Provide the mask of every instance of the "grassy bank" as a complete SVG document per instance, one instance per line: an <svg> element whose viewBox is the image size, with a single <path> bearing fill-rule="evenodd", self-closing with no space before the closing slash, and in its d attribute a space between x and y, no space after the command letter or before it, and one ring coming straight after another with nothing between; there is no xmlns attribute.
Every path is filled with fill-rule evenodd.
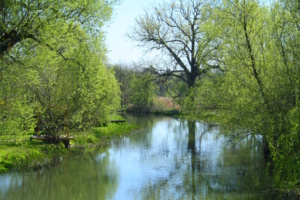
<svg viewBox="0 0 300 200"><path fill-rule="evenodd" d="M71 149L82 148L86 148L88 144L88 146L95 146L95 145L99 146L103 146L108 145L112 138L113 139L130 133L134 130L137 129L137 126L132 124L122 123L111 123L107 125L109 126L101 127L96 127L92 128L89 130L84 132L80 132L76 133L75 138L73 142L71 142Z"/></svg>
<svg viewBox="0 0 300 200"><path fill-rule="evenodd" d="M119 137L130 133L134 130L137 129L135 125L132 124L122 123L119 124L111 123L104 127L96 127L86 131L82 132L73 132L74 138L71 142L70 148L66 149L62 143L57 145L53 144L48 144L42 141L38 141L34 140L30 141L31 134L26 133L26 134L23 133L11 135L0 135L0 173L7 172L13 170L25 170L39 167L51 164L56 158L76 152L90 152L101 146L108 145L111 139Z"/></svg>

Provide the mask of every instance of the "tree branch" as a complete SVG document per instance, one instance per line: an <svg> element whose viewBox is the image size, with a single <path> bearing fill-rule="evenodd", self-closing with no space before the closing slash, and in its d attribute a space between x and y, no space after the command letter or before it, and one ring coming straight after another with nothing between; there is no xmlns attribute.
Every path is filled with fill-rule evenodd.
<svg viewBox="0 0 300 200"><path fill-rule="evenodd" d="M61 51L55 49L50 45L46 43L44 43L37 39L36 37L32 36L33 37L29 37L38 43L45 46L46 47L50 50L55 52L66 61L71 61L75 63L82 68L83 72L85 71L85 68L81 63L74 59L65 57L62 52L59 52Z"/></svg>

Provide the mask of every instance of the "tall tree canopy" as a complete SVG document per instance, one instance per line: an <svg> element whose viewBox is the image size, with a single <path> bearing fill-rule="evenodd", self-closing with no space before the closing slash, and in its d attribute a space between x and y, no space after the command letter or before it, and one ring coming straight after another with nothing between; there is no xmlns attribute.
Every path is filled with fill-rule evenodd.
<svg viewBox="0 0 300 200"><path fill-rule="evenodd" d="M181 79L187 83L189 87L194 86L197 78L205 74L211 69L218 68L216 60L214 60L218 43L212 34L207 34L205 27L210 19L210 8L213 2L211 1L195 0L179 1L173 1L169 3L164 2L159 6L155 7L150 11L145 11L144 15L136 19L136 26L128 36L133 40L139 42L141 46L145 46L150 50L158 50L170 57L171 63L163 68L150 68L151 71L161 77L175 76Z"/></svg>
<svg viewBox="0 0 300 200"><path fill-rule="evenodd" d="M0 0L0 55L2 58L5 53L9 53L9 49L13 47L20 42L25 40L30 39L43 44L56 51L63 56L63 52L49 45L48 41L55 37L60 36L63 40L63 36L74 30L76 26L80 26L94 36L101 34L101 28L104 22L110 18L112 10L112 5L117 1L113 0L109 1L103 0L82 0L74 1L68 0L64 1L50 0L26 0L22 1L16 0ZM68 27L63 30L58 31L54 33L51 31L55 30L63 24L68 24Z"/></svg>
<svg viewBox="0 0 300 200"><path fill-rule="evenodd" d="M104 35L102 29L103 24L110 19L113 6L117 1L95 0L63 1L51 0L21 1L13 0L1 1L0 44L0 70L1 74L0 85L0 126L4 134L23 131L36 125L41 126L49 137L62 133L66 125L70 128L87 128L105 123L109 121L110 112L118 107L120 102L118 85L113 72L105 67L106 57L106 50L104 42Z"/></svg>
<svg viewBox="0 0 300 200"><path fill-rule="evenodd" d="M255 0L224 0L222 5L214 11L214 17L219 23L212 28L219 34L222 40L221 57L226 70L221 74L214 74L211 79L202 79L201 84L192 91L186 105L190 112L197 112L205 110L218 110L218 115L223 127L228 128L231 136L236 136L239 140L244 137L260 135L263 139L266 158L277 184L282 183L284 187L298 184L300 175L299 168L299 136L300 132L299 125L299 43L299 1L276 1L267 6L259 1Z"/></svg>

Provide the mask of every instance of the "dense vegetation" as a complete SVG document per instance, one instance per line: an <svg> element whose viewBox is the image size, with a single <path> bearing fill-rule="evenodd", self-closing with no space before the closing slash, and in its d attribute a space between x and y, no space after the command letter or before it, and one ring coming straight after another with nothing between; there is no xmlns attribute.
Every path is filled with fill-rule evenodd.
<svg viewBox="0 0 300 200"><path fill-rule="evenodd" d="M149 67L148 70L159 77L176 77L186 82L190 89L189 94L181 103L181 110L189 115L200 116L209 111L222 125L225 134L228 131L232 137L240 139L249 136L262 135L268 171L273 175L275 185L287 188L298 187L300 178L300 154L299 145L300 139L299 76L299 51L300 47L299 28L299 1L285 0L269 3L253 0L225 0L220 3L194 0L163 3L136 20L136 27L131 34L131 38L138 41L150 50L157 49L169 56L171 66L161 66ZM196 75L194 84L190 79Z"/></svg>
<svg viewBox="0 0 300 200"><path fill-rule="evenodd" d="M117 64L112 66L115 72L115 75L120 85L121 91L121 103L123 108L130 112L155 113L165 114L169 114L178 113L179 109L178 104L175 100L186 95L188 86L182 81L178 82L174 77L162 81L160 77L158 77L150 72L145 68L143 64L134 64L130 65L124 64Z"/></svg>
<svg viewBox="0 0 300 200"><path fill-rule="evenodd" d="M69 131L67 129L83 129L100 125L109 121L110 112L119 106L119 88L113 72L105 67L106 55L102 25L109 20L115 1L66 1L62 3L58 1L13 1L1 1L0 39L1 43L1 66L0 70L1 76L0 101L1 117L0 129L2 135L32 132L32 129L41 130L52 140L58 134Z"/></svg>
<svg viewBox="0 0 300 200"><path fill-rule="evenodd" d="M91 134L86 141L80 136L79 132L89 130L93 127L106 126L113 116L111 112L120 106L120 89L113 71L106 67L106 49L104 41L103 25L110 19L113 7L117 2L104 0L60 1L53 0L39 1L24 1L6 0L0 2L0 132L0 172L26 163L30 165L36 161L45 160L52 156L52 152L58 153L62 151L59 144L57 147L41 145L38 141L29 141L30 134L45 134L48 142L59 143L59 135L71 133L79 135L75 138L76 143L89 143L98 139Z"/></svg>

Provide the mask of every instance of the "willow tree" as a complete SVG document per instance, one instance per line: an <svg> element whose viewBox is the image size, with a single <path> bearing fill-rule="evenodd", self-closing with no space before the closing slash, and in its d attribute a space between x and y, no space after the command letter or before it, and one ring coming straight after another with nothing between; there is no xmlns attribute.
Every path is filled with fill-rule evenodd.
<svg viewBox="0 0 300 200"><path fill-rule="evenodd" d="M49 31L54 30L63 23L68 25L69 27L62 32L55 32L62 37L69 32L73 31L74 27L79 26L83 27L86 30L95 35L101 34L101 28L104 22L105 22L111 17L112 7L116 1L94 0L65 1L49 0L44 1L38 0L33 1L29 0L20 1L16 0L0 0L0 56L2 60L5 55L9 54L9 50L24 40L31 40L42 44L55 51L66 59L61 50L49 45L47 42L54 36L48 33Z"/></svg>
<svg viewBox="0 0 300 200"><path fill-rule="evenodd" d="M27 93L31 95L41 112L46 118L45 123L54 122L58 125L55 121L59 117L61 121L64 117L64 111L67 111L67 117L69 121L69 126L78 127L88 127L97 125L109 121L108 117L111 111L116 109L116 106L119 106L119 88L113 72L105 67L105 49L100 44L99 40L92 38L88 41L78 43L77 40L73 40L72 35L68 35L69 46L64 46L64 54L70 58L75 58L80 61L80 66L71 62L66 62L61 56L57 56L56 53L40 45L30 51L21 61L27 64L22 68L27 68L23 76L22 74L23 81L22 85L27 89Z"/></svg>
<svg viewBox="0 0 300 200"><path fill-rule="evenodd" d="M6 133L11 133L23 131L25 122L32 125L38 121L32 117L37 113L43 116L44 129L50 136L62 130L68 120L68 126L79 128L88 128L109 121L109 112L119 105L119 90L113 73L104 66L106 59L106 50L104 42L104 35L102 29L103 24L110 19L113 4L117 1L94 0L76 1L58 1L54 0L44 1L1 1L1 29L0 42L1 47L0 58L1 77L0 88L1 127L4 127ZM8 130L10 126L14 131Z"/></svg>
<svg viewBox="0 0 300 200"><path fill-rule="evenodd" d="M266 160L270 162L270 168L278 181L287 186L287 182L297 184L300 176L298 163L300 159L299 154L299 106L297 101L299 88L299 42L298 13L294 9L299 7L297 1L289 1L285 4L274 2L269 6L263 5L260 1L252 0L225 0L219 9L214 12L215 16L221 23L214 27L215 32L220 32L223 44L221 54L226 70L222 75L209 79L203 80L201 85L193 91L196 101L193 105L192 109L197 112L207 109L218 110L223 128L227 125L230 135L239 140L244 137L260 135L263 139Z"/></svg>
<svg viewBox="0 0 300 200"><path fill-rule="evenodd" d="M205 29L205 27L209 20L211 7L213 3L212 1L194 0L181 1L164 2L158 6L149 11L145 11L144 15L136 19L136 25L128 36L133 40L139 42L140 45L151 51L153 50L157 50L167 56L170 60L167 66L161 67L151 67L148 69L159 77L166 78L174 76L182 80L187 83L189 87L193 87L195 84L197 79L205 74L212 69L219 68L217 60L215 56L219 43L213 36L213 34L208 34Z"/></svg>
<svg viewBox="0 0 300 200"><path fill-rule="evenodd" d="M264 135L268 148L275 157L280 137L286 134L286 124L285 119L291 109L295 107L295 99L297 76L297 68L294 64L295 57L289 49L289 44L293 44L295 29L293 26L286 26L284 16L279 4L275 4L268 8L260 5L258 1L234 0L236 1L225 1L219 16L223 21L223 39L226 44L224 55L224 59L228 71L226 77L228 96L233 97L227 104L233 112L236 112L234 121L239 122L244 126L252 126L251 131L255 134L259 132Z"/></svg>

